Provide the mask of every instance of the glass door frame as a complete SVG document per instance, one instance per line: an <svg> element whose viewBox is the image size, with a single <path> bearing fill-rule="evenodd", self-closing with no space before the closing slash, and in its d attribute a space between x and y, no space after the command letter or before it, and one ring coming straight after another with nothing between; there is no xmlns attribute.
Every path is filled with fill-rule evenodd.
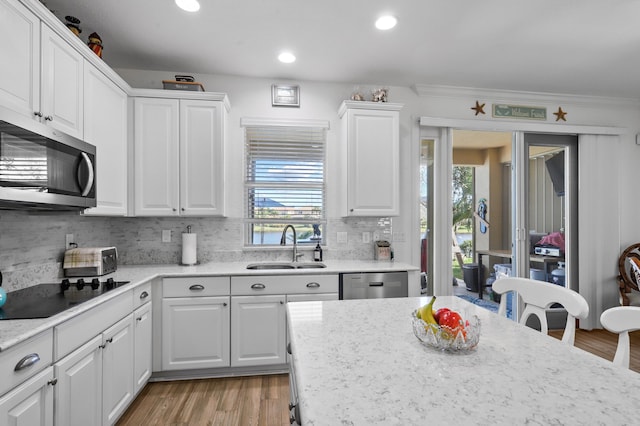
<svg viewBox="0 0 640 426"><path fill-rule="evenodd" d="M551 123L546 123L511 121L507 122L499 121L442 118L438 117L420 117L415 130L416 137L413 150L416 154L419 148L420 140L424 138L433 138L434 133L440 135L434 147L434 189L433 272L433 287L434 295L449 295L453 294L452 282L453 274L451 269L452 247L450 239L452 215L451 185L452 159L453 146L451 129L513 132L516 139L518 132L546 133L588 135L618 135L622 133L619 128L611 127L579 125L566 125L561 126ZM412 260L414 264L419 265L420 254L419 229L419 203L415 203L414 214L416 231L411 233L413 251ZM418 183L419 163L419 155L414 155L414 168L416 176L414 193L419 197Z"/></svg>

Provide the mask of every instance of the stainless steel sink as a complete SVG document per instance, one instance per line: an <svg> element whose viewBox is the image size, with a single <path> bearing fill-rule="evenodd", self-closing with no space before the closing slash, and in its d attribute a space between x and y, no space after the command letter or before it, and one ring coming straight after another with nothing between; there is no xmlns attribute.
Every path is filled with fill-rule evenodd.
<svg viewBox="0 0 640 426"><path fill-rule="evenodd" d="M264 262L262 263L254 263L247 265L246 269L255 270L261 270L294 269L299 269L326 268L326 264L318 262L301 263L295 262Z"/></svg>
<svg viewBox="0 0 640 426"><path fill-rule="evenodd" d="M326 264L319 262L310 262L308 263L292 263L294 264L296 269L309 269L322 268L326 268Z"/></svg>

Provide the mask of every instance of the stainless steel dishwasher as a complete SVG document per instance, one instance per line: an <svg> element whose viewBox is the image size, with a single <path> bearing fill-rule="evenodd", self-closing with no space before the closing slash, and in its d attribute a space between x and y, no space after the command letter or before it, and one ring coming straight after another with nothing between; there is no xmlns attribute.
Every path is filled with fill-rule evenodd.
<svg viewBox="0 0 640 426"><path fill-rule="evenodd" d="M341 273L339 281L339 299L362 299L383 298L404 297L408 297L408 273L404 271L402 272L383 272L375 273L371 272L355 273Z"/></svg>

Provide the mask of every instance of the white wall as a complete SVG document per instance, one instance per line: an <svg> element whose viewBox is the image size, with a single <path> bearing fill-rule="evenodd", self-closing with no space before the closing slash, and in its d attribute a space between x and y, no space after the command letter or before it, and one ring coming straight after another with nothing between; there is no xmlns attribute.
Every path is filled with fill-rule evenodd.
<svg viewBox="0 0 640 426"><path fill-rule="evenodd" d="M635 135L640 132L640 100L615 99L557 94L502 92L479 89L426 86L412 87L389 87L389 102L406 104L401 112L401 216L393 219L393 232L405 234L405 241L393 241L397 260L419 265L419 252L417 202L417 169L419 160L417 146L420 130L418 123L419 117L436 117L448 120L454 127L457 119L478 124L478 129L490 130L495 122L496 130L504 130L511 122L516 130L524 122L491 118L491 105L497 103L543 107L547 108L547 121L524 123L535 131L535 125L542 124L547 132L562 131L575 126L603 126L620 128L619 143L600 148L607 152L607 165L596 155L581 156L581 173L597 172L601 183L595 188L580 188L589 192L589 198L599 196L592 191L601 191L603 201L612 197L605 197L611 191L617 192L619 205L609 206L605 215L590 219L605 226L608 215L615 215L619 222L619 230L606 228L610 239L618 249L615 257L627 246L640 240L640 227L636 226L636 212L640 207L640 199L636 188L635 171L640 163L640 146L635 144ZM337 110L342 100L348 99L356 85L298 81L281 81L231 76L201 75L195 74L196 80L202 82L208 91L227 92L231 102L229 141L226 159L228 165L243 164L242 132L239 123L241 117L303 118L329 120L331 126L328 135L328 199L327 212L330 217L339 217L339 206L333 201L339 199L330 195L339 192L342 177L335 165L339 164L337 154L340 141ZM275 108L271 106L271 87L273 83L299 83L301 92L301 108ZM162 88L161 81L184 71L155 72L119 69L118 73L133 87L148 88ZM242 217L242 172L240 167L228 167L228 213L230 217ZM605 309L611 302L611 289L615 264L600 273L597 281L607 288L598 297ZM582 248L580 262L588 263L600 258L612 258L610 243L607 248L595 247ZM485 115L475 116L472 108L476 101L486 104ZM556 122L553 113L560 107L567 112L566 121ZM376 87L359 85L368 89Z"/></svg>

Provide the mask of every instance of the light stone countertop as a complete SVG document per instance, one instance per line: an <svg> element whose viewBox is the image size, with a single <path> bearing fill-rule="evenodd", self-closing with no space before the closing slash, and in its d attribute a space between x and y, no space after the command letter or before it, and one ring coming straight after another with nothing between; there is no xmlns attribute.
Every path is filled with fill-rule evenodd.
<svg viewBox="0 0 640 426"><path fill-rule="evenodd" d="M431 299L427 297L288 303L287 308L293 361L303 425L386 425L452 424L461 425L609 425L638 424L637 394L633 391L640 389L640 373L614 366L611 362L519 324L453 296L436 298L435 308L450 307L467 316L474 314L481 319L481 335L477 350L466 354L452 354L423 346L414 335L411 324L411 312Z"/></svg>
<svg viewBox="0 0 640 426"><path fill-rule="evenodd" d="M335 274L343 272L414 271L419 269L414 266L400 262L376 261L353 261L329 260L321 263L327 264L327 268L300 269L247 270L246 266L250 263L262 263L260 262L213 262L191 266L169 265L143 265L119 266L117 272L99 277L102 282L111 277L118 281L130 281L130 284L120 287L49 318L18 320L0 320L0 352L4 351L15 345L76 316L88 310L138 286L156 278L166 277L228 275L240 276L245 275L282 275ZM55 283L60 282L60 278L52 278L49 282ZM8 293L6 304L11 302L11 293ZM410 283L418 289L420 283ZM72 283L76 278L71 278Z"/></svg>

